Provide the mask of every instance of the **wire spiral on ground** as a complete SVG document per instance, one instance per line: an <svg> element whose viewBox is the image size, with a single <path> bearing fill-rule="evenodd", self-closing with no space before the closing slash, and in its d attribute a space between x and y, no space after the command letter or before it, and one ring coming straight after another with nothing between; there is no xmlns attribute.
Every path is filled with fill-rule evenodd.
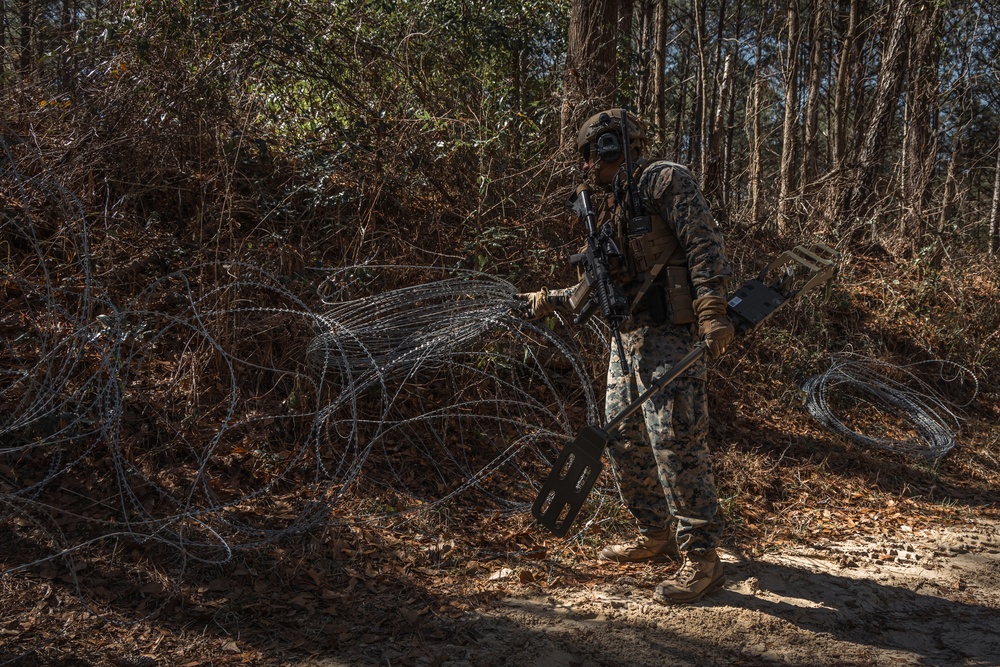
<svg viewBox="0 0 1000 667"><path fill-rule="evenodd" d="M899 366L849 353L834 356L832 366L826 371L810 378L803 384L808 412L827 428L860 445L922 459L940 459L956 445L960 422L954 410L971 403L978 391L978 381L974 373L961 365L943 360L932 360ZM852 405L870 407L872 413L891 417L906 425L909 437L887 437L863 433L846 414ZM971 391L971 396L963 403L957 404L944 397L944 391Z"/></svg>

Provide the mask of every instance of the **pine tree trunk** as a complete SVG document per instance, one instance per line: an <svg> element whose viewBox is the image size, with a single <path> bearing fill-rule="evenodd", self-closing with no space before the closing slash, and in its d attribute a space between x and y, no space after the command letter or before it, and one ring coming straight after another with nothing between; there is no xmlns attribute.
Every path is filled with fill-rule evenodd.
<svg viewBox="0 0 1000 667"><path fill-rule="evenodd" d="M728 108L726 112L727 118L723 144L723 163L721 181L722 188L721 197L722 206L728 215L730 211L738 202L733 202L733 175L733 145L736 126L735 118L737 97L735 85L730 85L729 100ZM743 19L742 4L737 4L737 10L734 23L735 27L735 41L738 45L742 39ZM735 67L733 67L731 76L735 76Z"/></svg>
<svg viewBox="0 0 1000 667"><path fill-rule="evenodd" d="M753 225L757 226L763 223L764 212L763 208L762 185L763 174L762 161L763 139L761 117L761 91L764 84L763 73L758 67L754 73L750 99L747 105L747 120L745 124L749 129L749 142L748 189L750 213L750 219ZM765 21L763 14L758 27L755 48L755 62L760 63L763 47L763 37Z"/></svg>
<svg viewBox="0 0 1000 667"><path fill-rule="evenodd" d="M684 129L685 109L687 101L687 96L689 73L689 64L691 60L691 41L686 41L681 61L680 80L680 89L677 96L675 111L672 154L676 159L680 159L681 148L684 144Z"/></svg>
<svg viewBox="0 0 1000 667"><path fill-rule="evenodd" d="M6 0L0 0L0 90L4 87L6 79L4 75L6 71L6 45L7 23L7 17Z"/></svg>
<svg viewBox="0 0 1000 667"><path fill-rule="evenodd" d="M617 59L616 82L620 79L629 83L623 88L619 89L616 84L616 98L606 107L626 105L635 111L641 103L638 93L635 76L641 65L633 61L633 54L626 51L627 54L623 61ZM640 37L635 24L635 0L618 0L618 14L614 24L618 27L616 34L616 44L622 41L626 44L638 46Z"/></svg>
<svg viewBox="0 0 1000 667"><path fill-rule="evenodd" d="M688 162L698 179L704 175L703 154L703 139L706 124L705 120L707 91L706 34L706 24L707 0L694 0L695 31L696 41L696 68L694 106L692 112L692 126L690 132Z"/></svg>
<svg viewBox="0 0 1000 667"><path fill-rule="evenodd" d="M638 59L638 70L636 78L636 91L635 110L642 118L650 118L653 114L653 106L652 92L654 88L653 83L653 32L655 21L655 4L650 0L640 0L638 16L634 19L636 33L634 49Z"/></svg>
<svg viewBox="0 0 1000 667"><path fill-rule="evenodd" d="M566 67L561 114L561 136L564 144L572 143L580 124L593 113L612 106L615 100L617 60L616 51L616 29L619 13L619 3L615 0L574 0L571 6Z"/></svg>
<svg viewBox="0 0 1000 667"><path fill-rule="evenodd" d="M20 58L19 67L22 77L27 77L30 72L33 63L31 48L33 27L32 22L32 3L28 0L21 0L20 7Z"/></svg>
<svg viewBox="0 0 1000 667"><path fill-rule="evenodd" d="M932 123L938 92L938 49L936 45L941 25L941 9L936 4L932 10L926 10L918 15L910 56L911 85L908 94L908 118L904 143L903 196L904 212L901 233L916 247L928 229L927 210L931 194L931 181L934 169L937 143L932 134Z"/></svg>
<svg viewBox="0 0 1000 667"><path fill-rule="evenodd" d="M778 231L783 232L788 228L795 190L795 160L798 126L798 54L800 38L798 0L787 0L787 46L785 71L783 76L785 89L782 151L779 177L780 185L777 219Z"/></svg>
<svg viewBox="0 0 1000 667"><path fill-rule="evenodd" d="M888 21L889 25L882 53L878 81L872 104L872 111L866 124L863 142L856 161L857 166L844 210L845 217L857 219L870 217L875 206L873 198L883 165L888 135L897 110L902 84L905 78L908 19L913 0L899 0L893 8Z"/></svg>
<svg viewBox="0 0 1000 667"><path fill-rule="evenodd" d="M705 196L719 205L721 187L722 157L721 153L725 114L728 107L729 91L732 85L733 69L732 62L734 57L730 54L726 56L719 93L712 126L712 130L708 142L706 168L704 180L704 190ZM724 213L724 203L714 208Z"/></svg>
<svg viewBox="0 0 1000 667"><path fill-rule="evenodd" d="M848 142L849 127L848 123L851 73L854 60L859 17L859 10L860 0L850 0L848 26L842 42L839 58L834 96L833 111L833 162L835 171L843 169Z"/></svg>
<svg viewBox="0 0 1000 667"><path fill-rule="evenodd" d="M940 267L943 258L947 251L945 239L949 223L955 216L958 193L957 168L962 147L962 138L959 136L955 138L951 156L948 166L937 227L937 248L931 260L931 266Z"/></svg>
<svg viewBox="0 0 1000 667"><path fill-rule="evenodd" d="M62 0L61 12L60 39L62 47L62 56L58 62L58 66L60 85L64 91L70 91L74 86L75 77L73 76L73 72L70 53L72 52L73 34L71 23L71 0Z"/></svg>
<svg viewBox="0 0 1000 667"><path fill-rule="evenodd" d="M705 83L711 83L711 95L706 97L708 101L704 114L705 140L702 171L703 175L703 181L707 184L712 161L716 163L714 167L716 172L711 178L718 179L718 145L717 134L720 130L722 116L721 111L724 105L721 98L724 93L723 88L725 84L725 71L720 80L720 68L724 68L723 50L728 0L721 0L718 4L719 15L716 28L715 43L715 50L711 69L712 73ZM717 143L714 154L712 146L713 139Z"/></svg>
<svg viewBox="0 0 1000 667"><path fill-rule="evenodd" d="M827 34L826 28L827 0L810 0L812 17L810 33L808 84L803 147L803 156L799 184L802 195L818 174L818 164L819 144L818 139L820 100L820 88L823 75L823 54L826 48Z"/></svg>
<svg viewBox="0 0 1000 667"><path fill-rule="evenodd" d="M667 41L668 15L668 5L667 0L656 0L656 25L654 41L655 45L653 82L654 108L655 142L657 146L662 147L666 142L666 111L665 72Z"/></svg>
<svg viewBox="0 0 1000 667"><path fill-rule="evenodd" d="M1000 142L998 142L997 149L997 155L994 178L994 188L990 215L989 230L989 248L991 256L997 256L1000 252Z"/></svg>

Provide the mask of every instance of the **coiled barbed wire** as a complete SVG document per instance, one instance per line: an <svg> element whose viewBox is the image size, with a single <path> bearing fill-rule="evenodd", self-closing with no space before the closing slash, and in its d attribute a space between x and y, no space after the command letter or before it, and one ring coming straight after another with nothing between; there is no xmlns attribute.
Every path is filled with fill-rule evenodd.
<svg viewBox="0 0 1000 667"><path fill-rule="evenodd" d="M32 145L9 143L12 132L0 138L0 179L11 203L0 216L2 288L7 301L0 325L0 525L13 526L23 563L5 559L6 572L128 540L166 547L186 561L218 563L292 534L339 522L369 521L426 511L452 500L499 512L524 512L555 453L586 422L597 422L596 395L579 350L542 324L526 320L513 284L491 275L450 269L371 265L305 271L312 280L295 282L240 261L200 263L149 280L130 272L128 286L117 283L115 267L95 269L91 246L95 233L104 250L127 242L111 239L112 222L91 231L80 201L42 168L30 177L18 168L14 152L34 154Z"/></svg>
<svg viewBox="0 0 1000 667"><path fill-rule="evenodd" d="M944 360L932 360L899 366L849 353L834 355L832 366L828 370L806 380L803 386L808 412L827 428L861 445L923 459L939 459L956 445L960 422L953 409L970 405L978 392L978 380L972 371L956 363ZM867 405L877 414L891 416L912 428L913 438L896 438L868 435L844 422L853 421L844 416L845 408L837 409L831 406L831 401L847 405ZM971 395L966 402L958 404L944 398L941 390L935 389L930 380L919 377L917 371L922 371L925 378L931 375L937 382L964 390L971 384Z"/></svg>

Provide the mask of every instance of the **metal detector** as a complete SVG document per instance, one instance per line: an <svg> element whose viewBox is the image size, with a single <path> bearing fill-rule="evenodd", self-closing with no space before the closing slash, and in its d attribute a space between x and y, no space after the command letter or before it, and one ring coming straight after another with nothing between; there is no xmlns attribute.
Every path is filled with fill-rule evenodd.
<svg viewBox="0 0 1000 667"><path fill-rule="evenodd" d="M602 456L605 449L623 422L638 410L650 398L661 391L680 376L706 353L707 345L699 341L688 354L652 383L642 394L615 416L602 428L590 425L584 427L575 438L563 448L532 506L532 514L538 522L559 537L566 535L603 469ZM783 253L763 269L757 276L738 289L728 301L728 314L739 336L754 330L785 305L831 280L836 270L837 252L825 244L817 243L809 247L799 246Z"/></svg>

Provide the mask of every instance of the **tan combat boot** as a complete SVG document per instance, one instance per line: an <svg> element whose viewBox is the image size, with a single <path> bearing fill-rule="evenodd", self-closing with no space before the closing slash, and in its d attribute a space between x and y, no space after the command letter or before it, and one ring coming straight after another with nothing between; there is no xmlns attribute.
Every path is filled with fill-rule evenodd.
<svg viewBox="0 0 1000 667"><path fill-rule="evenodd" d="M598 557L603 560L623 563L646 562L663 562L679 558L675 526L664 529L642 533L637 539L627 543L606 546L599 552Z"/></svg>
<svg viewBox="0 0 1000 667"><path fill-rule="evenodd" d="M663 581L656 588L653 596L656 601L663 603L688 603L698 601L707 594L721 587L725 582L723 567L715 549L702 553L686 553L681 568L674 576Z"/></svg>

